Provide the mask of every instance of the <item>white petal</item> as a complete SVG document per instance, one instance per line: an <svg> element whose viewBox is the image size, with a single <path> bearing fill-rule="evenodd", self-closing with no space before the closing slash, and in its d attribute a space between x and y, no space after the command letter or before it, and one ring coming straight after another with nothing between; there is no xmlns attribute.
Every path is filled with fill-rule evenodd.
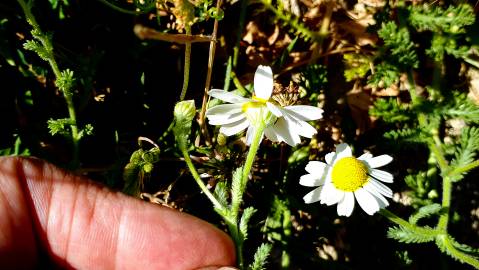
<svg viewBox="0 0 479 270"><path fill-rule="evenodd" d="M332 183L325 183L323 190L321 194L321 203L328 205L332 205L337 203L343 199L344 195L345 192L337 189L334 187Z"/></svg>
<svg viewBox="0 0 479 270"><path fill-rule="evenodd" d="M292 146L294 146L300 143L301 141L299 135L294 132L292 127L289 124L284 118L279 118L276 122L272 127L277 137L284 141L288 144Z"/></svg>
<svg viewBox="0 0 479 270"><path fill-rule="evenodd" d="M377 199L380 208L384 208L388 206L389 204L387 200L385 199L383 195L378 192L378 191L373 185L368 182L362 187L366 190L378 199L378 201Z"/></svg>
<svg viewBox="0 0 479 270"><path fill-rule="evenodd" d="M252 143L254 135L255 135L256 128L254 126L250 125L247 130L246 135L246 145L250 145Z"/></svg>
<svg viewBox="0 0 479 270"><path fill-rule="evenodd" d="M251 100L229 92L223 90L217 89L213 89L208 92L209 95L213 97L221 100L226 102L233 103L242 103L246 102L251 101Z"/></svg>
<svg viewBox="0 0 479 270"><path fill-rule="evenodd" d="M375 168L383 166L391 162L393 159L391 156L387 155L382 155L380 156L364 160L371 168Z"/></svg>
<svg viewBox="0 0 479 270"><path fill-rule="evenodd" d="M327 164L332 165L332 162L334 157L336 153L335 152L331 152L325 155L325 160Z"/></svg>
<svg viewBox="0 0 479 270"><path fill-rule="evenodd" d="M280 108L272 103L271 102L267 102L266 104L268 108L271 112L271 113L277 117L281 117L283 114Z"/></svg>
<svg viewBox="0 0 479 270"><path fill-rule="evenodd" d="M253 140L257 129L254 126L250 125L247 130L246 137L246 145L251 145L251 144ZM262 133L260 141L262 140L263 135Z"/></svg>
<svg viewBox="0 0 479 270"><path fill-rule="evenodd" d="M285 109L289 111L297 118L304 121L316 120L322 118L322 116L323 110L317 107L305 105L296 105L292 106L286 106Z"/></svg>
<svg viewBox="0 0 479 270"><path fill-rule="evenodd" d="M304 137L308 138L312 138L313 135L317 133L316 129L314 127L307 123L303 121L298 122L299 125L297 130L298 134Z"/></svg>
<svg viewBox="0 0 479 270"><path fill-rule="evenodd" d="M219 116L212 116L208 117L210 126L211 125L223 125L228 124L239 121L247 117L241 112L238 113L229 115Z"/></svg>
<svg viewBox="0 0 479 270"><path fill-rule="evenodd" d="M324 163L319 161L309 161L305 168L306 171L312 174L321 175L323 174L327 164Z"/></svg>
<svg viewBox="0 0 479 270"><path fill-rule="evenodd" d="M324 186L320 186L310 192L303 197L304 202L310 204L308 203L313 203L319 201L320 199L320 195L322 191L323 187Z"/></svg>
<svg viewBox="0 0 479 270"><path fill-rule="evenodd" d="M324 184L324 178L319 175L307 174L300 177L300 179L299 184L305 186L311 187L320 186Z"/></svg>
<svg viewBox="0 0 479 270"><path fill-rule="evenodd" d="M283 115L284 121L288 122L288 127L290 134L295 134L298 138L298 143L300 143L300 139L298 136L300 135L305 137L310 138L315 134L317 133L316 129L309 124L290 115L289 112L283 110Z"/></svg>
<svg viewBox="0 0 479 270"><path fill-rule="evenodd" d="M364 160L369 159L373 157L373 155L367 152L361 155L361 156L356 159L360 160Z"/></svg>
<svg viewBox="0 0 479 270"><path fill-rule="evenodd" d="M233 114L237 113L242 112L242 104L222 104L210 108L206 111L206 115L207 117L214 116L222 116L226 114Z"/></svg>
<svg viewBox="0 0 479 270"><path fill-rule="evenodd" d="M254 88L255 96L262 99L267 100L270 98L273 90L273 75L271 67L259 65L255 73L254 80Z"/></svg>
<svg viewBox="0 0 479 270"><path fill-rule="evenodd" d="M371 184L378 192L387 197L392 198L393 193L392 190L380 182L374 179L370 178L368 181L368 183L372 183Z"/></svg>
<svg viewBox="0 0 479 270"><path fill-rule="evenodd" d="M337 212L339 216L350 216L353 211L354 207L354 196L352 192L345 192L345 194L343 198L338 204L337 208Z"/></svg>
<svg viewBox="0 0 479 270"><path fill-rule="evenodd" d="M244 119L237 122L232 123L230 124L224 125L220 128L220 132L227 136L230 136L238 133L242 131L248 127L249 125L249 121L246 119Z"/></svg>
<svg viewBox="0 0 479 270"><path fill-rule="evenodd" d="M392 183L394 178L392 174L388 172L381 170L376 169L372 169L370 173L371 176L376 179L387 183Z"/></svg>
<svg viewBox="0 0 479 270"><path fill-rule="evenodd" d="M278 137L278 135L273 127L274 126L270 126L266 127L264 132L265 132L266 137L270 140L274 142L279 142L283 141L282 138Z"/></svg>
<svg viewBox="0 0 479 270"><path fill-rule="evenodd" d="M380 210L379 205L377 199L371 194L365 190L361 188L354 192L354 194L358 202L358 203L361 207L367 214L372 215L378 211Z"/></svg>
<svg viewBox="0 0 479 270"><path fill-rule="evenodd" d="M336 152L337 156L336 161L341 159L345 157L351 157L352 155L352 151L348 144L344 143L342 143L336 146Z"/></svg>

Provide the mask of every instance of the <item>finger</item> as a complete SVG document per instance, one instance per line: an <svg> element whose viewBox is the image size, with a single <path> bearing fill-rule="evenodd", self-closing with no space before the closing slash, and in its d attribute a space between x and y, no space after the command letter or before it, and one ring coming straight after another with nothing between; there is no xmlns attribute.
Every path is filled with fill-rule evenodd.
<svg viewBox="0 0 479 270"><path fill-rule="evenodd" d="M38 235L39 247L47 251L56 261L66 267L85 269L142 269L146 268L161 269L192 269L215 265L232 265L234 261L234 249L231 241L224 233L207 223L191 216L171 209L149 204L108 190L93 183L67 173L39 160L3 158L0 163L0 203L8 202L7 207L0 205L4 212L14 211L13 214L5 215L6 219L0 220L0 229L9 228L14 235L4 236L11 241L3 245L23 255L33 237L33 232ZM12 244L12 238L22 234L22 242ZM21 221L34 226L19 225L13 226ZM30 248L30 253L34 253L36 249ZM14 210L11 205L17 205Z"/></svg>

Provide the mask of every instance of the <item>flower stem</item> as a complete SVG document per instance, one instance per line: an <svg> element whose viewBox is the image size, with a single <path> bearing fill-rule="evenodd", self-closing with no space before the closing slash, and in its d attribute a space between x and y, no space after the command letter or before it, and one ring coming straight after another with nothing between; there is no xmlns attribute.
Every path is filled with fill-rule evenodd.
<svg viewBox="0 0 479 270"><path fill-rule="evenodd" d="M244 239L239 230L239 211L243 196L244 192L245 192L248 179L253 163L260 145L263 137L263 133L267 123L262 123L255 128L255 133L246 158L245 164L242 169L240 183L239 182L240 188L239 186L240 193L237 199L233 199L231 205L230 212L230 216L233 221L234 226L232 226L229 228L237 247L237 256L238 264L240 269L244 269L243 248Z"/></svg>
<svg viewBox="0 0 479 270"><path fill-rule="evenodd" d="M183 85L180 97L180 101L184 100L188 86L189 82L190 63L191 61L191 42L186 42L185 47L184 71ZM191 35L191 27L188 23L185 27L186 33L187 35Z"/></svg>
<svg viewBox="0 0 479 270"><path fill-rule="evenodd" d="M439 220L437 227L440 230L446 233L447 233L447 229L449 218L449 211L451 200L452 183L450 178L445 176L443 177L442 194L442 206L445 211L440 217Z"/></svg>
<svg viewBox="0 0 479 270"><path fill-rule="evenodd" d="M188 152L185 148L186 147L181 147L181 151L183 155L185 161L194 179L197 183L200 188L205 194L212 203L216 209L220 210L221 211L225 211L225 206L222 205L211 192L205 185L201 179L194 165L193 164Z"/></svg>

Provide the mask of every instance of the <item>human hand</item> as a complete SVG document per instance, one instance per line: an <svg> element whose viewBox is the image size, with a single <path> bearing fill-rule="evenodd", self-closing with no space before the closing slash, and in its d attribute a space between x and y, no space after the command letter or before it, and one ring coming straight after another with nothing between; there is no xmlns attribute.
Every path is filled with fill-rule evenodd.
<svg viewBox="0 0 479 270"><path fill-rule="evenodd" d="M213 226L199 219L171 209L150 204L109 190L94 183L68 173L38 159L2 157L0 161L0 265L2 269L27 269L45 267L88 269L196 269L217 266L233 265L235 260L234 246L227 235Z"/></svg>

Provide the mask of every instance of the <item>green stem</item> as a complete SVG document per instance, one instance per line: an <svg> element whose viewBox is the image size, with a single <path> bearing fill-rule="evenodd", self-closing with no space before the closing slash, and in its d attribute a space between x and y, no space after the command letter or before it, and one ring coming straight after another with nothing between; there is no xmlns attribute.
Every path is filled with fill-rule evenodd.
<svg viewBox="0 0 479 270"><path fill-rule="evenodd" d="M457 175L463 173L467 172L477 167L479 167L479 160L475 160L475 161L465 165L464 166L453 169L448 175L449 176Z"/></svg>
<svg viewBox="0 0 479 270"><path fill-rule="evenodd" d="M186 42L185 47L185 53L184 68L184 72L183 85L180 97L180 101L184 100L188 86L189 82L190 63L191 59L191 42ZM187 36L188 35L191 35L191 28L190 24L185 26Z"/></svg>
<svg viewBox="0 0 479 270"><path fill-rule="evenodd" d="M443 209L446 209L445 213L444 213L440 216L437 228L445 233L447 233L447 228L449 220L449 211L451 200L452 183L449 177L444 176L443 178L442 193L442 205Z"/></svg>
<svg viewBox="0 0 479 270"><path fill-rule="evenodd" d="M17 0L21 7L25 15L27 20L38 34L36 37L42 44L48 54L48 62L57 80L58 80L63 76L54 57L53 51L53 47L49 37L44 35L40 27L35 18L31 12L31 5L29 1L28 5L24 0ZM71 89L65 89L62 92L66 102L67 103L69 118L71 122L71 133L73 148L73 152L72 167L77 168L79 164L79 147L80 135L77 124L77 120L76 113L71 93Z"/></svg>
<svg viewBox="0 0 479 270"><path fill-rule="evenodd" d="M233 70L232 70L230 74L231 77L235 86L240 92L241 95L246 95L250 93L241 83L236 74Z"/></svg>
<svg viewBox="0 0 479 270"><path fill-rule="evenodd" d="M233 199L231 205L230 212L230 216L236 226L230 227L230 231L231 231L233 235L239 235L236 240L238 264L240 269L244 269L243 246L244 240L239 231L238 224L239 210L243 195L246 189L247 184L250 172L255 158L263 137L263 133L267 123L262 123L256 127L255 133L246 158L245 164L242 171L240 183L240 195L237 199Z"/></svg>
<svg viewBox="0 0 479 270"><path fill-rule="evenodd" d="M236 39L235 46L233 50L233 54L232 65L233 69L236 69L239 57L239 52L241 40L245 22L246 13L248 2L248 0L242 0L241 3L241 7L237 34ZM224 78L229 81L229 73L227 78ZM227 91L227 89L224 90Z"/></svg>
<svg viewBox="0 0 479 270"><path fill-rule="evenodd" d="M401 218L388 210L384 208L382 209L380 209L380 211L378 213L389 219L389 220L398 225L408 228L415 227L415 226L411 224L407 221Z"/></svg>
<svg viewBox="0 0 479 270"><path fill-rule="evenodd" d="M225 211L225 207L220 203L207 187L206 187L193 164L188 152L185 148L186 147L180 147L185 161L194 179L197 183L200 188L205 194L212 203L216 209L223 212Z"/></svg>
<svg viewBox="0 0 479 270"><path fill-rule="evenodd" d="M477 269L479 269L479 261L478 259L463 252L457 249L451 241L450 237L447 235L442 235L438 237L440 242L441 240L442 242L448 251L448 254L453 257L459 260L459 261L467 263L471 265Z"/></svg>
<svg viewBox="0 0 479 270"><path fill-rule="evenodd" d="M409 91L411 98L413 104L417 104L418 98L416 90L416 88L413 73L412 69L407 72L407 76L409 84L410 84Z"/></svg>

